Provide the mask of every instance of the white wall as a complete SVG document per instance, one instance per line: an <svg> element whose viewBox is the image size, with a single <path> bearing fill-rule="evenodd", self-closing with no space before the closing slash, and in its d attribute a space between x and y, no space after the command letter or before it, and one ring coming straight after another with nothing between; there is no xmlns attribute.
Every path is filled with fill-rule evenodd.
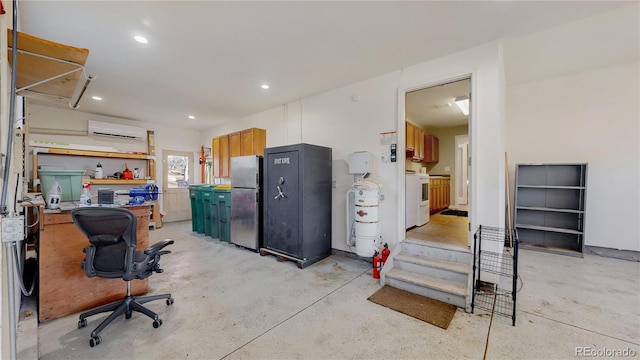
<svg viewBox="0 0 640 360"><path fill-rule="evenodd" d="M517 163L588 163L585 228L585 245L640 251L640 163L640 112L638 100L640 96L640 62L630 63L515 85L507 88L507 148L513 189L514 170Z"/></svg>
<svg viewBox="0 0 640 360"><path fill-rule="evenodd" d="M404 109L404 92L459 77L473 75L472 84L476 99L473 110L477 129L472 141L477 145L474 189L476 203L472 223L496 226L504 226L504 175L502 130L503 122L503 81L500 42L494 42L438 59L286 104L203 132L201 142L208 143L212 137L251 127L267 129L267 147L291 144L302 142L328 146L333 149L333 179L337 186L333 189L332 222L332 248L350 251L346 244L345 195L354 180L353 176L347 173L347 162L348 154L355 151L370 151L377 159L372 177L383 185L382 192L384 196L379 208L383 240L393 245L404 238L404 151L398 151L398 163L381 162L380 155L389 153L389 145L381 145L379 133L397 131L398 149L404 149L404 110L401 114L397 109Z"/></svg>
<svg viewBox="0 0 640 360"><path fill-rule="evenodd" d="M626 7L571 23L505 41L505 65L508 82L506 132L512 195L515 163L552 163L581 162L588 163L585 226L585 245L631 250L640 250L640 113L639 105L640 91L640 6L637 2Z"/></svg>
<svg viewBox="0 0 640 360"><path fill-rule="evenodd" d="M380 145L380 133L392 131L396 131L396 101L399 72L394 72L308 98L302 100L301 141L309 143L327 146L333 148L333 179L336 183L336 187L333 191L332 222L332 248L350 251L346 243L346 228L345 195L355 180L352 174L348 174L348 154L357 151L369 151L375 155L376 163L369 179L380 182L384 198L379 205L379 219L383 241L391 243L397 241L395 230L398 222L397 200L398 192L398 183L395 174L398 165L404 169L403 152L399 152L399 163L381 162L380 155L389 153L389 145Z"/></svg>

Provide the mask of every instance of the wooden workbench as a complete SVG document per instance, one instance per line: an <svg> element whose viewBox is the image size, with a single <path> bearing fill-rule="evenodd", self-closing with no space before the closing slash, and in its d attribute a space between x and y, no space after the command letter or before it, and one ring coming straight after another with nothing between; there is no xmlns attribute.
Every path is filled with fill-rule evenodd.
<svg viewBox="0 0 640 360"><path fill-rule="evenodd" d="M38 316L41 323L93 308L106 303L122 299L126 293L126 282L121 279L107 279L96 277L88 278L80 265L84 258L83 249L90 244L85 235L76 227L71 218L70 211L65 211L58 213L46 213L41 206L40 211L40 237L38 247L39 289ZM147 204L143 206L133 206L128 208L137 216L137 250L145 250L149 244L149 220L150 208ZM148 279L142 280L132 280L132 294L137 295L148 292Z"/></svg>

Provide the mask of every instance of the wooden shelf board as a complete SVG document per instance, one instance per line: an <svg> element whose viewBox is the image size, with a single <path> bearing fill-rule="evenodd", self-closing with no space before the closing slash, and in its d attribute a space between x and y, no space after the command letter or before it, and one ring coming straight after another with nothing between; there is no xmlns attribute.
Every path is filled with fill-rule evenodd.
<svg viewBox="0 0 640 360"><path fill-rule="evenodd" d="M17 36L17 47L18 51L17 58L16 86L18 90L51 78L42 84L35 85L24 91L20 91L19 95L27 97L35 97L42 100L49 96L68 99L72 99L82 74L82 70L89 54L89 49L74 47L54 42L19 32ZM12 64L12 49L13 39L12 30L8 28L8 38L9 64ZM56 77L66 72L66 76Z"/></svg>
<svg viewBox="0 0 640 360"><path fill-rule="evenodd" d="M52 148L41 147L37 148L34 148L34 154L49 154L60 155L83 156L103 157L108 158L135 159L147 160L154 157L144 154L135 154L129 153L111 152L107 152L91 150L81 150L58 148Z"/></svg>
<svg viewBox="0 0 640 360"><path fill-rule="evenodd" d="M139 179L126 180L120 179L83 179L83 183L89 183L99 185L145 185L149 183L149 182L153 183L153 180Z"/></svg>

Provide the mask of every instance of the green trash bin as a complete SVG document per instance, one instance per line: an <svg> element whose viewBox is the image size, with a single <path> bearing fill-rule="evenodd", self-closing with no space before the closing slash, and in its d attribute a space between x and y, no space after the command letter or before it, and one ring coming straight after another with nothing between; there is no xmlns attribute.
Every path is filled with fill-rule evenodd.
<svg viewBox="0 0 640 360"><path fill-rule="evenodd" d="M217 203L219 230L219 237L220 241L230 242L231 202L231 191L229 185L219 185L214 188L215 197Z"/></svg>
<svg viewBox="0 0 640 360"><path fill-rule="evenodd" d="M189 185L189 190L191 206L192 220L192 231L203 234L204 232L204 212L202 198L202 192L199 190L205 185Z"/></svg>
<svg viewBox="0 0 640 360"><path fill-rule="evenodd" d="M220 239L220 225L219 221L218 200L212 186L211 199L209 204L210 208L209 212L211 217L210 223L211 229L210 227L211 234L210 236L215 239Z"/></svg>
<svg viewBox="0 0 640 360"><path fill-rule="evenodd" d="M216 201L214 194L214 187L210 185L205 185L207 186L203 186L198 190L202 192L202 200L204 228L204 234L213 238L218 238L218 228L217 224L218 218L217 214L213 215L213 211L218 208L216 206L212 206L212 202ZM214 219L216 223L214 228Z"/></svg>

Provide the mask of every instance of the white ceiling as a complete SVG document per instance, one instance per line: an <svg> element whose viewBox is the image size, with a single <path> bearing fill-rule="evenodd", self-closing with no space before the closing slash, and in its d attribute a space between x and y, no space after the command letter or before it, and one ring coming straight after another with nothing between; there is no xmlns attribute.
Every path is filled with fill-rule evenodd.
<svg viewBox="0 0 640 360"><path fill-rule="evenodd" d="M497 39L519 36L618 8L636 2L594 1L415 1L411 2L389 1L376 2L360 1L257 1L39 1L18 1L19 29L28 34L69 45L90 49L85 73L96 76L80 103L80 111L135 120L172 124L195 128L207 128L339 87L386 73ZM142 45L133 41L133 35L145 35L150 43ZM265 91L259 87L265 81L272 88ZM102 103L90 99L92 95L102 96ZM197 116L195 120L186 119L191 114Z"/></svg>
<svg viewBox="0 0 640 360"><path fill-rule="evenodd" d="M405 101L405 105L406 119L423 127L440 128L464 125L468 124L468 116L463 114L456 105L454 100L458 97L470 95L470 80L466 79L444 84L410 92L406 94Z"/></svg>

